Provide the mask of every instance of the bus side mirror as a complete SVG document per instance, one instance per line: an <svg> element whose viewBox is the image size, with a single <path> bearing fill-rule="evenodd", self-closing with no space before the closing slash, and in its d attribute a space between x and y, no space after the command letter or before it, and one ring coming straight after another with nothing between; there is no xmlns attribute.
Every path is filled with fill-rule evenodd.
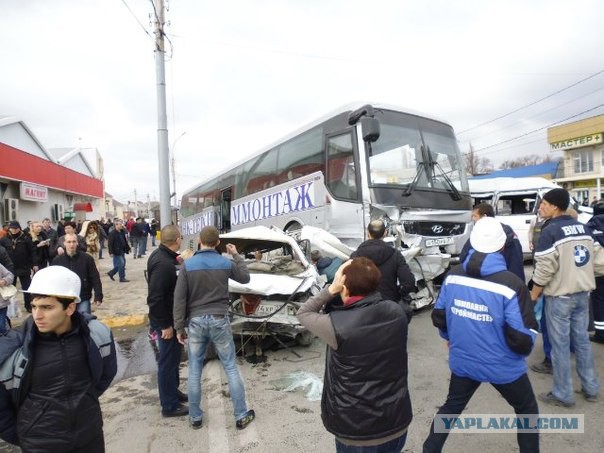
<svg viewBox="0 0 604 453"><path fill-rule="evenodd" d="M380 125L379 121L375 118L371 117L363 117L361 120L361 125L363 136L363 140L366 142L373 142L377 141L380 136Z"/></svg>

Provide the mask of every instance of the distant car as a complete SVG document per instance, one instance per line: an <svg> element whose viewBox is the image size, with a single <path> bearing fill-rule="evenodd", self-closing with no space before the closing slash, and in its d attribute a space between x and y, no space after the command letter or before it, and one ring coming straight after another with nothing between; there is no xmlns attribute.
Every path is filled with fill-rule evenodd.
<svg viewBox="0 0 604 453"><path fill-rule="evenodd" d="M239 253L244 256L251 276L250 283L244 284L229 280L231 326L236 345L247 354L262 355L262 350L274 346L283 346L295 344L309 345L314 337L297 321L296 314L301 304L311 296L319 292L324 282L295 239L280 230L258 226L221 234L219 251L224 253L226 244L231 243L235 245Z"/></svg>

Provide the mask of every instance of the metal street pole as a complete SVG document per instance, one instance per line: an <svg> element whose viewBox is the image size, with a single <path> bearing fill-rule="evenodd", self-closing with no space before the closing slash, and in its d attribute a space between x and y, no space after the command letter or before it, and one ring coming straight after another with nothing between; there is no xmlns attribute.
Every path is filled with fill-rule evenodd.
<svg viewBox="0 0 604 453"><path fill-rule="evenodd" d="M164 4L163 0L155 0L154 4L156 25L155 32L155 52L158 117L157 139L158 137L158 159L159 181L160 205L160 217L162 226L172 224L170 198L169 165L168 130L167 124L165 78L164 39L164 33L163 28L165 23L164 16Z"/></svg>
<svg viewBox="0 0 604 453"><path fill-rule="evenodd" d="M172 145L171 150L172 157L171 158L171 165L172 177L173 187L172 185L173 193L170 195L174 197L174 205L178 208L178 202L176 186L176 182L175 161L175 148L177 143L188 131L184 131L175 139Z"/></svg>

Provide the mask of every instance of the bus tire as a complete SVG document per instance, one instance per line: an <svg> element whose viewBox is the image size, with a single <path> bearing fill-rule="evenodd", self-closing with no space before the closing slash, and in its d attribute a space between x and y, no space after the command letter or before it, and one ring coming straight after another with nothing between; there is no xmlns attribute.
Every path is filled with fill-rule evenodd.
<svg viewBox="0 0 604 453"><path fill-rule="evenodd" d="M302 230L302 225L298 222L293 221L284 228L284 232L287 233L293 234L294 233L298 233Z"/></svg>

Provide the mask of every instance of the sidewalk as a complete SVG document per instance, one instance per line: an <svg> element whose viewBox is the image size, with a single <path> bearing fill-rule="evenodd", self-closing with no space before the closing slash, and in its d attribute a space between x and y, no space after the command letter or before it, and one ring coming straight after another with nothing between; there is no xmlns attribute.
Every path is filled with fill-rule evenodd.
<svg viewBox="0 0 604 453"><path fill-rule="evenodd" d="M132 253L126 256L126 277L130 282L120 284L117 274L113 282L106 273L113 268L112 259L105 248L103 258L99 262L99 268L104 296L102 304L97 307L93 305L93 313L100 320L111 328L116 328L143 325L147 323L148 308L146 303L147 293L147 286L144 276L144 271L147 265L147 259L156 248L151 246L151 242L149 239L146 255L139 259L133 259ZM29 315L23 308L22 317L10 319L14 326L21 324ZM23 307L23 294L17 295L22 308Z"/></svg>

